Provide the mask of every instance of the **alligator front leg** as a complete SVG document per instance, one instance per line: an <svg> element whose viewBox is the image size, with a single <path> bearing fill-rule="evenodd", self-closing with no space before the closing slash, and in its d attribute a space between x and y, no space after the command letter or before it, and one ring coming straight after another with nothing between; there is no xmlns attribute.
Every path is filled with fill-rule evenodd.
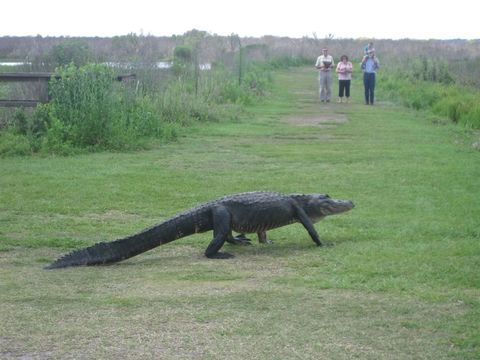
<svg viewBox="0 0 480 360"><path fill-rule="evenodd" d="M318 234L314 227L314 226L310 219L302 208L297 205L294 205L296 211L296 215L299 221L305 228L311 237L313 241L318 245L316 246L323 246L323 243L321 242Z"/></svg>
<svg viewBox="0 0 480 360"><path fill-rule="evenodd" d="M227 209L223 206L219 206L212 210L213 224L213 239L205 251L205 256L209 258L224 259L233 257L233 255L228 253L220 253L219 251L220 249L228 238L231 237L231 216Z"/></svg>

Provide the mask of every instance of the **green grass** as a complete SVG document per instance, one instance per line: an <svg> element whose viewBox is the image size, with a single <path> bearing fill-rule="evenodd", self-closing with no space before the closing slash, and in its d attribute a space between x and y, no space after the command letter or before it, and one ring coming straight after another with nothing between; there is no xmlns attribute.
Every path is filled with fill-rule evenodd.
<svg viewBox="0 0 480 360"><path fill-rule="evenodd" d="M479 152L471 147L471 135L424 112L415 112L380 100L373 108L362 104L359 79L353 83L354 103L321 105L317 100L316 73L306 68L275 73L275 90L269 100L253 107L239 122L222 122L191 128L179 140L150 151L134 153L100 153L69 157L24 157L0 159L0 358L77 359L158 358L251 359L474 359L480 357L480 226L480 179ZM226 246L235 259L214 262L201 256L212 234L203 234L186 238L112 266L45 271L41 268L70 249L125 236L202 202L227 194L253 190L271 190L287 192L328 192L332 197L351 199L358 205L352 212L327 219L316 227L322 238L336 246L317 249L301 225L293 225L269 232L275 244L244 247Z"/></svg>

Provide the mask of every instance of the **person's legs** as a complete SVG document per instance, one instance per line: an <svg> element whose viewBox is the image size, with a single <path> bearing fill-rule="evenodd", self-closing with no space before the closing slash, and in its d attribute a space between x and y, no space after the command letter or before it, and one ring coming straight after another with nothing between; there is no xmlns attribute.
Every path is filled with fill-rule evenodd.
<svg viewBox="0 0 480 360"><path fill-rule="evenodd" d="M326 85L325 87L326 79L325 74L324 72L320 72L320 79L319 83L320 91L320 99L321 101L325 101L326 99Z"/></svg>
<svg viewBox="0 0 480 360"><path fill-rule="evenodd" d="M374 103L374 92L375 90L376 74L374 73L371 74L370 85L370 104L373 105Z"/></svg>
<svg viewBox="0 0 480 360"><path fill-rule="evenodd" d="M372 105L374 103L374 99L375 79L375 73L364 73L364 77L365 95L365 101L367 105L370 104Z"/></svg>
<svg viewBox="0 0 480 360"><path fill-rule="evenodd" d="M332 88L332 77L331 72L326 72L326 92L325 97L326 95L326 101L329 102L331 98Z"/></svg>
<svg viewBox="0 0 480 360"><path fill-rule="evenodd" d="M342 100L344 96L346 87L345 88L346 83L345 80L339 80L339 98L338 102L342 102Z"/></svg>
<svg viewBox="0 0 480 360"><path fill-rule="evenodd" d="M365 104L369 105L369 84L368 73L364 73L364 88L365 100Z"/></svg>

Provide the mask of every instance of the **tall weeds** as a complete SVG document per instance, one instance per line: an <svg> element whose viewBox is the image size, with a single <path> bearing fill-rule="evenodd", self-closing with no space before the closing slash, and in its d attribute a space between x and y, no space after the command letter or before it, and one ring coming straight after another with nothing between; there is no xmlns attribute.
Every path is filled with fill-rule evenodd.
<svg viewBox="0 0 480 360"><path fill-rule="evenodd" d="M52 99L50 106L50 117L56 120L51 125L60 127L57 129L61 134L61 139L56 140L67 141L78 147L88 147L93 146L106 147L120 125L121 119L117 113L116 99L113 90L113 71L106 66L98 65L87 65L80 68L71 65L60 69L55 73L61 77L52 79L50 83L50 92Z"/></svg>
<svg viewBox="0 0 480 360"><path fill-rule="evenodd" d="M380 74L378 85L384 95L390 99L415 109L430 110L436 114L447 118L454 122L470 128L480 129L480 106L478 102L480 91L476 87L456 84L445 65L441 63L437 63L423 59L416 59L408 69L401 69L390 67L387 71Z"/></svg>
<svg viewBox="0 0 480 360"><path fill-rule="evenodd" d="M0 131L0 156L21 155L37 152L53 153L66 155L83 151L120 150L142 148L153 141L164 141L174 139L181 128L194 122L219 121L225 118L233 118L238 111L226 112L225 107L232 111L232 105L238 107L251 102L266 93L270 80L268 71L250 63L245 75L245 80L240 86L236 81L235 74L221 66L205 72L199 77L199 72L185 66L182 70L172 68L170 76L162 78L170 80L160 87L150 86L141 89L114 81L115 70L106 65L90 64L79 67L72 64L57 69L54 77L49 84L50 103L39 106L31 115L23 111L18 111L9 128ZM143 74L151 75L152 70Z"/></svg>

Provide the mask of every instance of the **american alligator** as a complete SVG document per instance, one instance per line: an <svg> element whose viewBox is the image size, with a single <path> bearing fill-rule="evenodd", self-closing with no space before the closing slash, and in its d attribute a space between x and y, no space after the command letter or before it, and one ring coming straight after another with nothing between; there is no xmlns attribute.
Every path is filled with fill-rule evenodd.
<svg viewBox="0 0 480 360"><path fill-rule="evenodd" d="M74 251L58 259L45 268L52 269L73 266L99 265L117 262L137 255L163 244L194 234L213 230L213 239L206 249L205 254L208 258L230 258L234 255L218 252L225 242L244 242L248 240L244 237L243 233L257 233L259 238L260 242L266 242L266 231L290 224L299 222L305 227L313 241L319 246L323 245L313 225L324 217L351 210L354 206L353 202L346 200L339 200L331 199L327 194L286 194L271 192L248 192L226 196L183 212L159 224L128 237L109 242L101 242L87 248ZM242 234L236 238L232 237L232 230Z"/></svg>

